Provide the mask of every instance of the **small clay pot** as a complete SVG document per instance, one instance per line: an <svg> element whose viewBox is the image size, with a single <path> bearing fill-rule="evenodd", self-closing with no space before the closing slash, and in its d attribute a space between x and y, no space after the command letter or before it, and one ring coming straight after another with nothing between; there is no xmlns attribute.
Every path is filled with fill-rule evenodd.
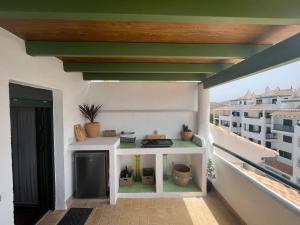
<svg viewBox="0 0 300 225"><path fill-rule="evenodd" d="M191 141L193 136L193 132L189 131L191 132L186 132L182 131L181 134L182 140L187 141Z"/></svg>
<svg viewBox="0 0 300 225"><path fill-rule="evenodd" d="M88 137L90 138L94 138L99 136L100 130L100 126L99 122L94 122L92 123L86 123L85 125L85 129Z"/></svg>

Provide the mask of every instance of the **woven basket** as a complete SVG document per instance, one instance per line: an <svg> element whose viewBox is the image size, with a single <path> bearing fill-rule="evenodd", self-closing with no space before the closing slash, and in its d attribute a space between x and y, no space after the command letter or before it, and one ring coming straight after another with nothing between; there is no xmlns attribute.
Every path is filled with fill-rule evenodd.
<svg viewBox="0 0 300 225"><path fill-rule="evenodd" d="M183 164L173 164L173 180L176 185L181 186L185 186L189 185L190 180L191 178L191 171L190 167L187 166Z"/></svg>

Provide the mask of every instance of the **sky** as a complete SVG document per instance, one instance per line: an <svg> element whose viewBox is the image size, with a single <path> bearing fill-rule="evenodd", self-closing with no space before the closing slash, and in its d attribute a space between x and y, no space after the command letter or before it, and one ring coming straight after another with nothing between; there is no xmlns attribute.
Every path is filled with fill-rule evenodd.
<svg viewBox="0 0 300 225"><path fill-rule="evenodd" d="M262 94L265 90L266 86L269 86L272 90L278 87L282 89L289 88L292 86L296 88L300 87L300 59L299 61L289 64L270 70L251 76L234 81L221 85L215 87L210 89L210 100L213 102L221 102L230 100L245 95L248 90L257 94Z"/></svg>

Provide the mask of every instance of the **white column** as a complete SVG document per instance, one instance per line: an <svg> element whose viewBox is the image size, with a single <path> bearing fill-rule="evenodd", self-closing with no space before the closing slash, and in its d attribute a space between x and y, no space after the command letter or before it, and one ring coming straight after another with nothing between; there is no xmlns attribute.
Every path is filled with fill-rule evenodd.
<svg viewBox="0 0 300 225"><path fill-rule="evenodd" d="M209 132L209 121L210 109L209 94L209 90L204 88L202 83L199 83L198 86L198 135L205 139L206 143L208 142Z"/></svg>

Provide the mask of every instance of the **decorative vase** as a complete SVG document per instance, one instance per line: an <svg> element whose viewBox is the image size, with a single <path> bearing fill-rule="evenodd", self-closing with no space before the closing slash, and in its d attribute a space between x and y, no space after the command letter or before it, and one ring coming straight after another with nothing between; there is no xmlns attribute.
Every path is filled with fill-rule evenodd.
<svg viewBox="0 0 300 225"><path fill-rule="evenodd" d="M88 137L90 138L94 138L99 136L100 129L100 125L99 122L94 122L92 123L86 123L85 125L85 129Z"/></svg>
<svg viewBox="0 0 300 225"><path fill-rule="evenodd" d="M193 132L192 131L186 132L182 131L181 134L182 140L187 141L191 141L193 136Z"/></svg>

